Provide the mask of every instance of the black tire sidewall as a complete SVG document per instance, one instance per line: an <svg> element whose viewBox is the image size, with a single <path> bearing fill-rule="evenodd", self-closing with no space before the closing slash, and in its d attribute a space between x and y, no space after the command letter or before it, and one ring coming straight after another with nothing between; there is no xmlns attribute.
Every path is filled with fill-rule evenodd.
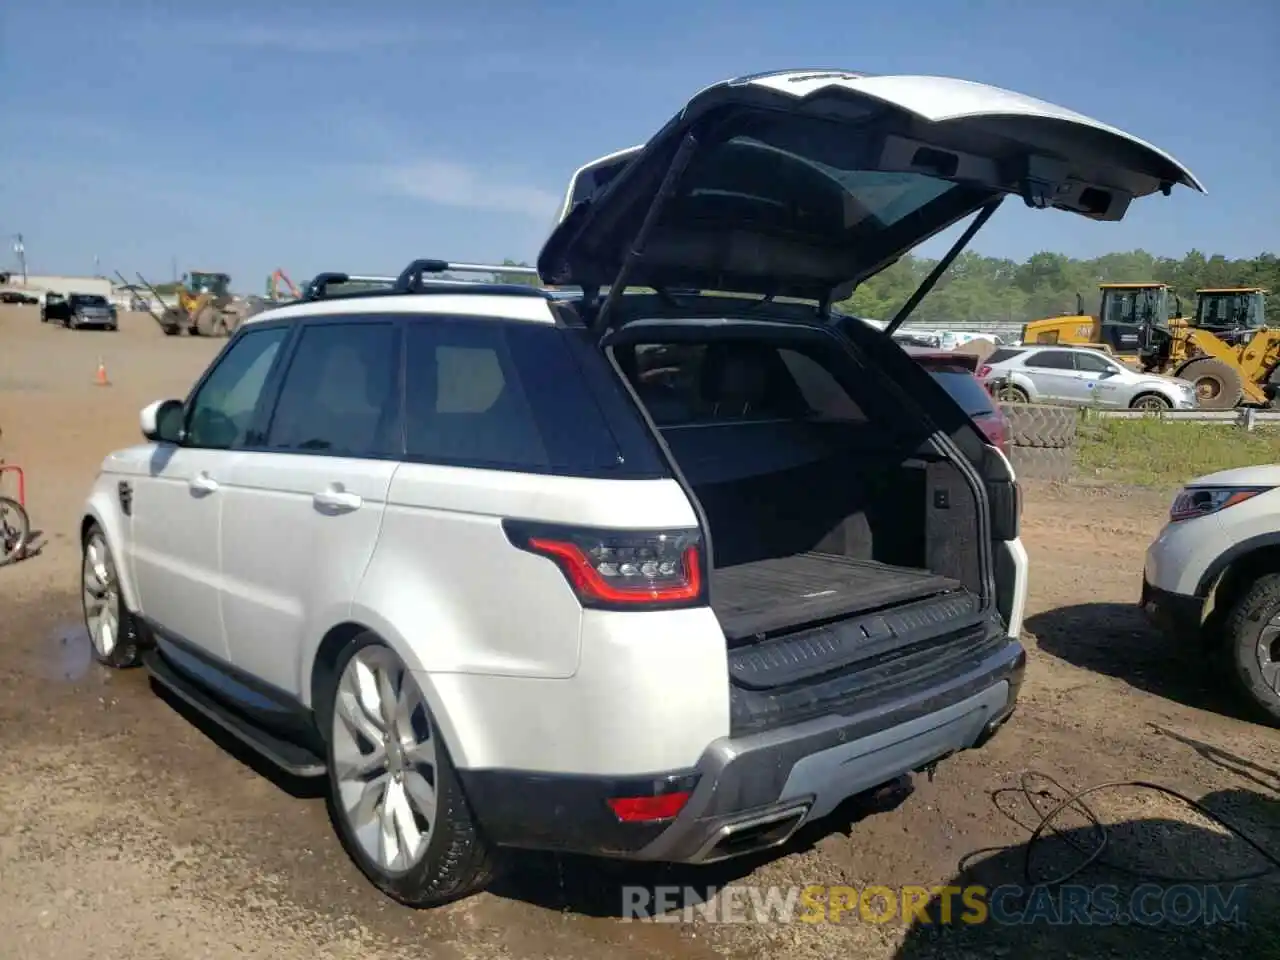
<svg viewBox="0 0 1280 960"><path fill-rule="evenodd" d="M1249 701L1250 706L1273 725L1280 726L1280 697L1263 678L1257 658L1257 645L1262 629L1270 618L1280 614L1280 574L1261 577L1244 593L1232 608L1227 618L1225 634L1229 657L1230 677L1236 687Z"/></svg>
<svg viewBox="0 0 1280 960"><path fill-rule="evenodd" d="M425 854L416 866L401 874L389 874L365 853L353 832L341 807L335 769L332 729L334 702L339 680L348 663L360 650L373 646L392 649L373 632L364 632L351 641L338 657L331 675L332 681L323 692L316 717L325 746L328 786L326 802L332 824L345 851L372 884L397 902L416 907L441 905L472 893L470 887L455 892L445 889L436 894L441 876L448 865L442 861L456 840L451 811L467 811L466 800L434 715L428 704L427 713L436 752L436 787L437 814Z"/></svg>

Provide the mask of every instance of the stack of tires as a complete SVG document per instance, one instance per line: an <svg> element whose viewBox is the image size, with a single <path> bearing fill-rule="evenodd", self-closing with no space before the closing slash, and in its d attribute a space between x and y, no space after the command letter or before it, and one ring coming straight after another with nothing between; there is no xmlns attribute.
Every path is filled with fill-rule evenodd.
<svg viewBox="0 0 1280 960"><path fill-rule="evenodd" d="M1001 403L1000 407L1009 424L1009 459L1019 479L1036 479L1052 481L1067 481L1070 477L1073 465L1079 415L1075 408L1035 404Z"/></svg>

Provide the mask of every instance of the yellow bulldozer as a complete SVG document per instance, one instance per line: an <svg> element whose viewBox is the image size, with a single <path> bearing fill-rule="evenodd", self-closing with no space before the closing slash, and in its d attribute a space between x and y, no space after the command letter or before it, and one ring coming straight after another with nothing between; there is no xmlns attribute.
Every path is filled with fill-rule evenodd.
<svg viewBox="0 0 1280 960"><path fill-rule="evenodd" d="M1183 317L1180 300L1165 283L1148 282L1100 284L1101 304L1098 318L1086 315L1078 298L1078 315L1030 321L1023 329L1023 342L1096 346L1147 371L1176 376L1194 383L1202 409L1225 410L1241 405L1270 405L1280 391L1280 329L1267 328L1265 310L1266 290L1256 287L1198 289L1195 314Z"/></svg>
<svg viewBox="0 0 1280 960"><path fill-rule="evenodd" d="M139 274L138 279L150 292L163 312L153 316L165 335L180 335L184 330L191 336L226 337L235 332L246 317L258 311L258 305L250 301L242 301L229 293L230 279L229 274L218 272L193 271L184 275L175 292L177 303L172 306L164 306L165 301L152 285Z"/></svg>

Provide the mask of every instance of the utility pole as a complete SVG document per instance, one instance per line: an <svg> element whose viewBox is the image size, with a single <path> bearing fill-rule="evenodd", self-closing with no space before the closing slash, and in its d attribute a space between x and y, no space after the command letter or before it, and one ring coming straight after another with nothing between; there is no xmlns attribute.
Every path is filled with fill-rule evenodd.
<svg viewBox="0 0 1280 960"><path fill-rule="evenodd" d="M22 233L15 234L16 242L14 246L14 251L17 255L22 276L22 280L24 287L28 279L24 242Z"/></svg>

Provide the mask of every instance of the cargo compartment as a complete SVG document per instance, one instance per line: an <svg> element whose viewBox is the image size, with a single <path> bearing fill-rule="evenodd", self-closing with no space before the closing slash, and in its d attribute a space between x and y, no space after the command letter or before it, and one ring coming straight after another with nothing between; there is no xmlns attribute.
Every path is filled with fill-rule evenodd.
<svg viewBox="0 0 1280 960"><path fill-rule="evenodd" d="M728 342L648 344L616 354L703 511L711 542L710 601L728 641L736 712L749 725L768 713L758 701L778 693L802 701L782 712L788 717L822 708L871 682L894 685L949 662L941 647L980 645L985 637L978 513L979 502L962 471L928 441L929 429L873 418L827 366L840 361L802 348L736 339ZM896 672L879 669L896 657L916 665Z"/></svg>
<svg viewBox="0 0 1280 960"><path fill-rule="evenodd" d="M729 641L775 633L799 624L831 620L951 592L961 588L959 581L922 570L827 554L812 552L717 568L713 573L713 607Z"/></svg>

